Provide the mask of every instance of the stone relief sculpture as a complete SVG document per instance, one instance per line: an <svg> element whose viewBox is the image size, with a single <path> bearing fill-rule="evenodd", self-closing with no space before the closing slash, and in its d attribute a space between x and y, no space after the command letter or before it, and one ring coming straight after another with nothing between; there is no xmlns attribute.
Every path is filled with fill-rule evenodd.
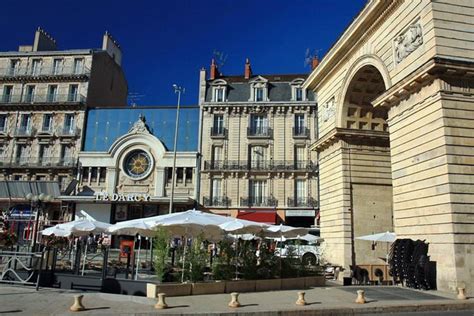
<svg viewBox="0 0 474 316"><path fill-rule="evenodd" d="M129 133L150 133L150 132L147 125L146 126L146 121L144 116L140 114L139 119L135 122L131 128L130 127Z"/></svg>
<svg viewBox="0 0 474 316"><path fill-rule="evenodd" d="M395 54L396 63L398 64L419 47L423 44L423 37L422 30L421 26L419 22L409 25L409 28L402 34L396 38L394 42Z"/></svg>
<svg viewBox="0 0 474 316"><path fill-rule="evenodd" d="M335 115L334 98L333 98L325 104L322 109L322 116L323 122L327 122L330 119Z"/></svg>

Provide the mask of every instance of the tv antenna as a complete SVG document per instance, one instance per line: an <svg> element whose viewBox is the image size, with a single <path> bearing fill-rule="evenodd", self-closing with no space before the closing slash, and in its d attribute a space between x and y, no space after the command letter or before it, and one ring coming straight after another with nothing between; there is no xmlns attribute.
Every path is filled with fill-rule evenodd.
<svg viewBox="0 0 474 316"><path fill-rule="evenodd" d="M315 49L311 50L310 48L307 48L305 52L304 65L304 67L308 67L306 66L312 67L312 61L314 58L318 58L319 60L319 54L321 51L321 49Z"/></svg>
<svg viewBox="0 0 474 316"><path fill-rule="evenodd" d="M222 69L225 64L226 60L227 60L228 54L226 54L223 52L216 50L214 50L213 53L213 57L215 60L218 69Z"/></svg>
<svg viewBox="0 0 474 316"><path fill-rule="evenodd" d="M145 94L138 93L134 92L129 92L128 95L129 102L132 107L136 107L137 106L137 102L145 96Z"/></svg>

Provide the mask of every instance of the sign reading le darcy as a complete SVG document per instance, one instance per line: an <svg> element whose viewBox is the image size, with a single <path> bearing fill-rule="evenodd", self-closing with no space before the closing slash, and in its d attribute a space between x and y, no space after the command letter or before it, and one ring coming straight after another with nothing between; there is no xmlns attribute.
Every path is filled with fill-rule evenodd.
<svg viewBox="0 0 474 316"><path fill-rule="evenodd" d="M133 193L129 194L115 193L110 194L106 192L97 192L95 193L94 193L96 202L97 201L109 201L116 202L114 201L135 202L146 202L151 201L151 196L147 194L143 194Z"/></svg>

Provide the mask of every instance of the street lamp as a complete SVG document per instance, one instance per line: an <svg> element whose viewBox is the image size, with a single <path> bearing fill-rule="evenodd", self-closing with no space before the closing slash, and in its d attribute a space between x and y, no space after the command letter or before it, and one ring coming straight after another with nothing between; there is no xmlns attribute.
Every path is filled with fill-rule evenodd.
<svg viewBox="0 0 474 316"><path fill-rule="evenodd" d="M31 202L31 206L35 205L36 210L35 215L35 223L33 232L32 251L34 252L36 247L37 235L38 230L39 226L39 213L44 203L52 202L54 199L54 197L50 195L43 193L38 194L40 195L35 195L31 192L26 195L26 199L30 201Z"/></svg>
<svg viewBox="0 0 474 316"><path fill-rule="evenodd" d="M173 164L172 171L172 183L170 200L169 209L169 213L171 214L173 209L174 195L175 180L176 174L175 170L176 170L177 145L178 131L179 121L180 101L181 97L181 93L185 93L185 89L180 86L176 85L178 84L173 84L174 91L177 95L178 93L177 106L176 121L175 125L174 146Z"/></svg>

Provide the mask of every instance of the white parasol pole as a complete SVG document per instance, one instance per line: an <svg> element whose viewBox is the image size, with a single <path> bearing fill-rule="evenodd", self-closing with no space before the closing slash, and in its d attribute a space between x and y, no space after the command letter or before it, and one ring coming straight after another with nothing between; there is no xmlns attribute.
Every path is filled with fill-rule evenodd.
<svg viewBox="0 0 474 316"><path fill-rule="evenodd" d="M140 258L141 242L141 237L139 234L137 237L139 242L138 249L137 260L136 265L135 280L138 280L138 276L139 266Z"/></svg>
<svg viewBox="0 0 474 316"><path fill-rule="evenodd" d="M184 247L183 254L183 258L182 271L181 282L184 283L185 264L186 255L187 243L187 231L185 235Z"/></svg>
<svg viewBox="0 0 474 316"><path fill-rule="evenodd" d="M86 242L84 255L83 264L82 272L82 276L84 275L86 262L87 252L88 246L87 239Z"/></svg>

